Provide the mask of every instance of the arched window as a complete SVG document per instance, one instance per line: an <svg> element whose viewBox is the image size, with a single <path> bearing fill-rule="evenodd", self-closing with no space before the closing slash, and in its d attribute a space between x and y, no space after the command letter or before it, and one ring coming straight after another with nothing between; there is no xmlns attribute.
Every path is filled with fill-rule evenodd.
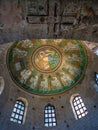
<svg viewBox="0 0 98 130"><path fill-rule="evenodd" d="M26 115L26 110L27 106L26 108L27 104L24 103L26 102L22 101L24 100L18 99L16 102L11 115L10 121L20 124L23 124L24 123L24 119Z"/></svg>
<svg viewBox="0 0 98 130"><path fill-rule="evenodd" d="M4 89L4 79L1 75L0 77L0 95L1 95Z"/></svg>
<svg viewBox="0 0 98 130"><path fill-rule="evenodd" d="M98 56L98 47L95 47L93 50L96 55Z"/></svg>
<svg viewBox="0 0 98 130"><path fill-rule="evenodd" d="M79 119L87 115L88 111L87 113L87 108L86 108L82 99L79 95L80 94L75 94L77 95L72 95L71 100L70 100L73 111L74 114L76 119Z"/></svg>
<svg viewBox="0 0 98 130"><path fill-rule="evenodd" d="M95 73L96 83L98 86L98 73Z"/></svg>
<svg viewBox="0 0 98 130"><path fill-rule="evenodd" d="M50 127L55 126L57 125L56 118L56 116L55 107L50 104L49 103L46 107L45 105L44 113L44 117L45 115L44 120L44 124L46 127Z"/></svg>

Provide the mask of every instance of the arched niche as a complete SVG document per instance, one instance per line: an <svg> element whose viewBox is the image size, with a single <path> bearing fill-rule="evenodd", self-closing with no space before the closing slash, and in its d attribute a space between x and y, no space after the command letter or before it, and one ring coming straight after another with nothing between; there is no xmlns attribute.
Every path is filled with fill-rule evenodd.
<svg viewBox="0 0 98 130"><path fill-rule="evenodd" d="M5 86L4 79L1 75L0 78L0 95L1 95L4 89L4 84Z"/></svg>

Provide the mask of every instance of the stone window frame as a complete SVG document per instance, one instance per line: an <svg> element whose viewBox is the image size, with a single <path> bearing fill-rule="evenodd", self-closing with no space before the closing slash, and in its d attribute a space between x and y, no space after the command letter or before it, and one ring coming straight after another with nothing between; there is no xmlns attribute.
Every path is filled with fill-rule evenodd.
<svg viewBox="0 0 98 130"><path fill-rule="evenodd" d="M83 100L79 94L75 94L71 96L70 101L73 112L76 119L77 120L87 115L88 113L87 109L83 101Z"/></svg>
<svg viewBox="0 0 98 130"><path fill-rule="evenodd" d="M48 104L45 106L44 113L44 126L47 127L53 127L57 125L56 115L56 111L54 106L50 104Z"/></svg>
<svg viewBox="0 0 98 130"><path fill-rule="evenodd" d="M17 99L14 106L13 110L11 114L10 121L15 122L13 123L24 124L26 116L27 108L28 104L27 100L21 97Z"/></svg>

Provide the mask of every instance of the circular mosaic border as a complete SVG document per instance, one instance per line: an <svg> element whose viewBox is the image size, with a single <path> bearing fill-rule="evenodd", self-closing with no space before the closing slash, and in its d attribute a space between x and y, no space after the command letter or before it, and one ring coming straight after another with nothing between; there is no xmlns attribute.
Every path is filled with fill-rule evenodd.
<svg viewBox="0 0 98 130"><path fill-rule="evenodd" d="M12 57L13 48L15 48L19 42L15 42L9 49L7 55L7 65L12 78L17 85L24 90L32 94L40 95L44 96L45 94L46 96L49 95L59 94L65 92L67 90L68 90L77 84L81 79L85 71L87 63L87 57L86 50L84 44L82 44L82 42L74 40L68 40L68 42L71 41L74 43L74 42L78 44L80 48L80 52L84 60L83 63L81 61L81 67L83 70L80 74L76 76L74 80L75 80L75 82L70 84L71 85L66 86L62 86L62 88L58 90L56 89L52 91L48 91L38 90L38 88L36 89L29 89L29 87L25 85L26 84L20 82L18 78L14 75L11 69L12 67L11 68L11 63L13 63L13 57L12 59L13 55ZM51 47L53 43L54 42L52 42ZM64 60L64 58L61 59ZM66 40L65 38L64 40Z"/></svg>

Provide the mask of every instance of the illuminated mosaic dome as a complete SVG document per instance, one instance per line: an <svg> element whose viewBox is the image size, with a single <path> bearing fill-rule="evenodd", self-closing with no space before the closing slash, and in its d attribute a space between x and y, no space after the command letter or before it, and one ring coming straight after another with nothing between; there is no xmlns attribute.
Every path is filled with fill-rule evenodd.
<svg viewBox="0 0 98 130"><path fill-rule="evenodd" d="M7 62L10 73L12 78L18 86L19 86L26 91L33 94L44 95L48 95L57 94L65 91L73 87L81 78L85 70L87 60L85 48L82 42L80 41L75 40L57 39L38 39L34 40L27 40L16 42L11 46L8 52L7 58Z"/></svg>

